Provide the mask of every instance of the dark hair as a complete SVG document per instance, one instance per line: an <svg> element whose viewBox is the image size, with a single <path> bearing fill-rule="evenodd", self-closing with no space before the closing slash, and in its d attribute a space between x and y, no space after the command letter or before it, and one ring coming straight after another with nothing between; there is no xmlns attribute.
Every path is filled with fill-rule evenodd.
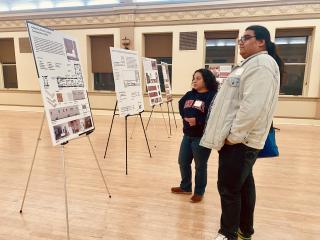
<svg viewBox="0 0 320 240"><path fill-rule="evenodd" d="M279 67L280 73L280 84L281 86L281 81L283 77L284 71L284 64L282 60L279 56L277 52L276 46L271 40L270 33L267 28L264 27L259 25L254 25L247 27L246 30L251 30L255 32L255 36L257 40L265 40L266 48L267 51L270 56L272 56L277 63Z"/></svg>
<svg viewBox="0 0 320 240"><path fill-rule="evenodd" d="M194 78L194 77L197 72L201 74L205 84L206 88L210 91L212 91L217 92L218 88L218 82L216 81L216 77L214 75L211 71L207 69L202 68L197 70L196 70L193 75L193 80Z"/></svg>

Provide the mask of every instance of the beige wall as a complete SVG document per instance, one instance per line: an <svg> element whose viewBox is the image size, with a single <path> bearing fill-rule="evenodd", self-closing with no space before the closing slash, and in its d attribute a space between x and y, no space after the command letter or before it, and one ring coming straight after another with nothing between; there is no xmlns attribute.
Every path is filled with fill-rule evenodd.
<svg viewBox="0 0 320 240"><path fill-rule="evenodd" d="M79 47L79 52L83 75L89 90L93 90L93 75L91 69L91 61L89 36L92 35L110 34L114 35L114 41L116 47L120 47L120 30L117 28L105 28L100 29L93 29L71 30L60 30L76 39ZM18 87L19 90L39 90L39 85L37 77L36 69L32 53L20 53L19 46L19 38L24 37L29 37L26 31L22 32L0 32L0 38L14 38L15 52L17 69Z"/></svg>
<svg viewBox="0 0 320 240"><path fill-rule="evenodd" d="M67 22L57 22L57 29L62 28L61 31L69 35L78 40L79 51L83 74L85 78L90 94L90 100L93 108L100 108L112 109L115 101L115 94L104 91L99 91L93 92L93 76L91 66L91 62L90 35L114 35L114 47L121 47L121 37L126 36L130 38L131 42L130 49L134 48L141 57L145 56L145 47L144 34L153 33L172 33L172 56L173 60L172 69L172 86L175 97L175 105L180 96L190 89L191 78L193 73L196 69L204 67L205 53L205 46L204 31L218 31L237 30L241 36L246 27L253 24L258 24L266 26L269 30L273 40L277 28L298 28L311 27L315 29L310 50L307 71L308 84L305 88L303 97L280 97L280 101L275 115L283 117L293 117L320 118L319 102L320 96L320 23L319 18L309 19L297 19L298 16L289 20L287 15L285 20L272 21L270 17L266 20L254 22L249 18L240 20L234 16L223 22L216 21L212 23L208 21L198 24L197 20L182 24L178 22L173 24L162 24L162 22L148 23L139 25L139 21L145 21L149 16L143 14L121 13L119 20L121 24L117 26L113 25L107 26L108 23L100 22L95 22L100 26L95 28L89 25L81 25L67 26ZM32 53L19 53L19 38L24 37L28 37L26 30L22 27L21 31L16 31L0 32L0 38L14 38L16 63L17 63L18 90L1 90L0 104L5 105L33 105L37 106L42 105L39 91L39 86L36 74L36 70ZM197 31L197 50L179 51L179 33L189 31ZM110 13L104 21L116 21L118 15ZM182 16L170 12L167 19ZM236 58L236 62L240 62L241 58L237 49ZM98 18L94 18L95 21L100 21L104 16ZM145 109L149 109L147 100ZM302 11L299 7L297 14ZM152 17L147 21L153 21ZM264 13L265 12L261 12L261 17ZM24 98L28 95L28 99Z"/></svg>
<svg viewBox="0 0 320 240"><path fill-rule="evenodd" d="M277 28L304 27L315 27L315 32L313 41L313 45L310 52L310 60L307 66L309 70L308 74L309 84L305 97L320 97L320 70L319 66L320 60L320 44L316 44L320 42L320 21L308 20L296 20L288 21L283 21L256 22L234 23L222 23L214 24L192 25L166 26L138 27L135 30L135 37L136 41L135 48L142 57L143 55L144 44L142 40L143 34L150 33L173 32L173 67L172 86L174 94L182 94L190 88L190 83L193 72L199 68L204 67L205 53L205 48L204 31L235 30L239 30L239 34L242 35L246 27L253 24L258 24L266 26L270 31L273 40L275 37L275 32ZM197 50L179 51L179 32L196 31L198 32ZM241 61L241 57L238 50L236 56L236 61Z"/></svg>
<svg viewBox="0 0 320 240"><path fill-rule="evenodd" d="M320 119L320 102L319 98L291 97L281 97L280 96L275 115L277 117L299 118L316 119ZM43 106L40 91L33 91L11 90L0 90L0 106L8 106L39 107ZM109 110L113 110L116 102L116 97L114 93L99 92L89 92L90 105L92 109L97 109L101 110L105 109ZM178 113L178 101L181 97L181 95L173 95L173 103L174 111ZM151 111L151 106L150 108L149 103L146 93L144 96L145 111ZM166 103L163 107L163 111L167 111ZM156 112L160 111L160 108L155 108Z"/></svg>
<svg viewBox="0 0 320 240"><path fill-rule="evenodd" d="M190 87L192 75L195 70L204 66L204 49L199 48L199 46L203 46L204 38L204 32L198 34L197 42L198 50L194 50L182 51L179 50L179 33L183 31L183 32L192 31L197 31L195 26L189 26L170 26L148 27L137 27L135 30L135 50L137 50L140 56L144 56L144 50L145 48L143 38L144 40L144 34L153 33L173 33L172 58L172 89L174 94L182 94L186 92Z"/></svg>

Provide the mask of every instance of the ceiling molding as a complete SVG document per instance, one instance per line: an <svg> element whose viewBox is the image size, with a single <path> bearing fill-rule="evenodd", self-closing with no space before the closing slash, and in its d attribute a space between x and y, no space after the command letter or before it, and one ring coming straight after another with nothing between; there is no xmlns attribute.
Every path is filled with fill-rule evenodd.
<svg viewBox="0 0 320 240"><path fill-rule="evenodd" d="M320 4L307 4L288 5L274 6L245 6L234 8L218 8L208 9L207 7L203 9L192 8L184 9L176 8L174 12L170 11L150 11L127 9L123 9L113 12L91 12L67 14L64 11L54 15L40 14L33 16L28 15L11 17L0 17L0 32L22 31L26 31L25 20L31 20L38 24L58 29L72 29L95 28L103 28L133 26L148 26L171 25L200 24L211 23L234 22L261 21L304 19L320 18Z"/></svg>

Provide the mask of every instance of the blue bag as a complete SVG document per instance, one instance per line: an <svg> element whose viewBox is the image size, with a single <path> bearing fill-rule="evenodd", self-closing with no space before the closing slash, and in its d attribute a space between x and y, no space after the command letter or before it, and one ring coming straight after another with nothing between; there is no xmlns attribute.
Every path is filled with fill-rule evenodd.
<svg viewBox="0 0 320 240"><path fill-rule="evenodd" d="M272 126L269 132L263 149L261 149L260 153L259 151L258 158L260 158L275 157L279 156L279 152L278 148L276 144L275 133L275 128Z"/></svg>

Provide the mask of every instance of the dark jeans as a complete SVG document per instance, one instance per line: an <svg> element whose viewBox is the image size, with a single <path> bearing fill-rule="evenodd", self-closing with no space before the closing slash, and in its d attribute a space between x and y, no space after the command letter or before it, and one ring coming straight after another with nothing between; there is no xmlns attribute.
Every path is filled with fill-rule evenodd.
<svg viewBox="0 0 320 240"><path fill-rule="evenodd" d="M237 144L233 145L224 145L222 149L219 152L218 186L221 202L222 213L221 216L219 233L223 234L229 239L233 240L237 239L237 232L239 227L245 237L249 237L254 233L253 224L253 218L256 198L254 178L253 179L252 169L257 157L259 150L247 146L243 144Z"/></svg>
<svg viewBox="0 0 320 240"><path fill-rule="evenodd" d="M181 181L180 188L186 191L192 191L192 172L191 168L192 158L195 162L195 186L194 193L198 195L203 195L207 184L207 164L211 151L211 149L206 148L199 145L201 137L191 137L184 135L181 143L179 155L179 162L181 177Z"/></svg>

